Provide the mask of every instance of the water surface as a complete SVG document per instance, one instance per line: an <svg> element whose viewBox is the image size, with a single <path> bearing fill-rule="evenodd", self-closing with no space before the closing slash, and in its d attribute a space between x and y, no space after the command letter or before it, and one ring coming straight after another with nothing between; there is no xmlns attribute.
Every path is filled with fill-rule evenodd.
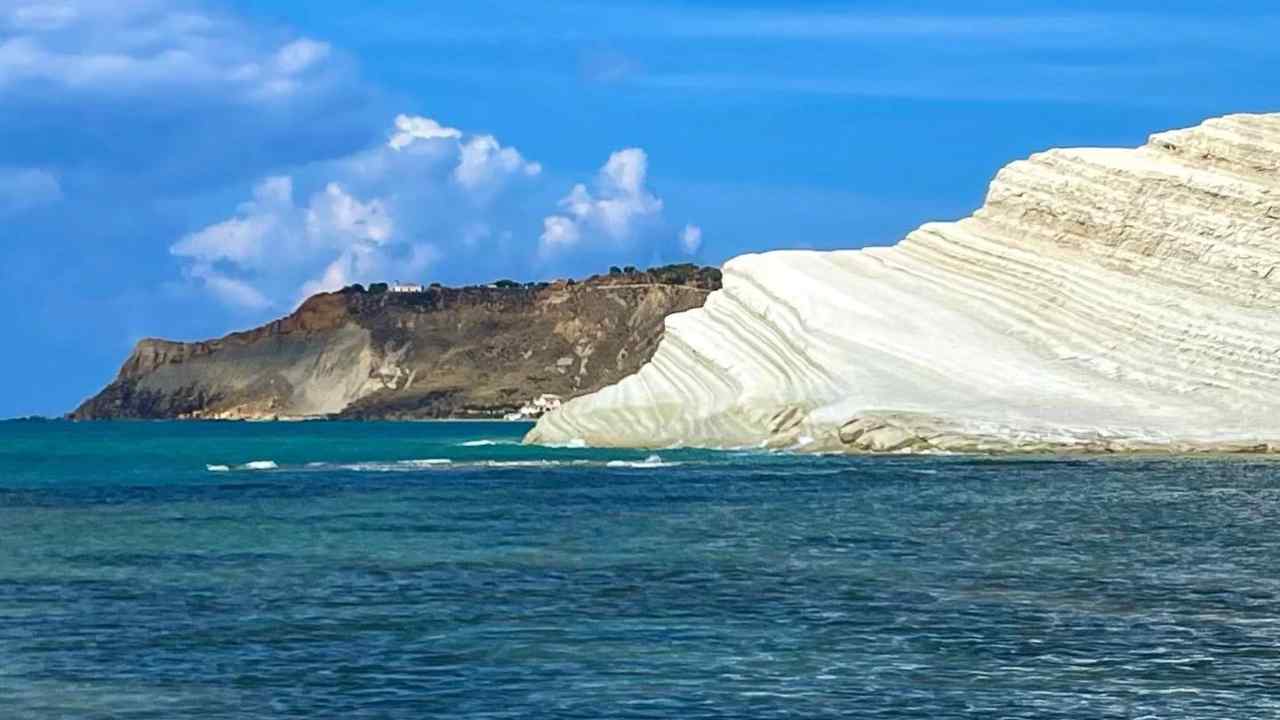
<svg viewBox="0 0 1280 720"><path fill-rule="evenodd" d="M1280 717L1280 465L1264 460L852 458L681 451L639 452L528 448L515 444L527 425L497 423L89 423L14 423L0 423L0 716L19 718L907 718Z"/></svg>

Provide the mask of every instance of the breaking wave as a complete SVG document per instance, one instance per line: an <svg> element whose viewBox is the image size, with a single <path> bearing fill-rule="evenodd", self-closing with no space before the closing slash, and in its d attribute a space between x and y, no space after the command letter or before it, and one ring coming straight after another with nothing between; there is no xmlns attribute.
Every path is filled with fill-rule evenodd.
<svg viewBox="0 0 1280 720"><path fill-rule="evenodd" d="M554 449L584 449L588 447L586 441L581 438L573 438L563 443L547 443L545 444L539 443L539 446Z"/></svg>
<svg viewBox="0 0 1280 720"><path fill-rule="evenodd" d="M565 463L552 460L525 460L503 461L495 461L491 460L483 463L483 466L495 468L518 468L541 467L556 467Z"/></svg>
<svg viewBox="0 0 1280 720"><path fill-rule="evenodd" d="M207 464L206 469L210 472L220 472L285 469L314 471L337 470L360 472L381 473L446 470L462 470L482 468L501 469L546 469L564 467L595 467L615 469L648 469L674 467L688 464L684 462L667 461L655 453L642 460L617 459L613 460L573 459L524 459L502 460L432 458L400 460L348 462L333 462L313 461L281 468L275 461L265 460L253 461L239 465Z"/></svg>
<svg viewBox="0 0 1280 720"><path fill-rule="evenodd" d="M245 463L234 467L235 470L245 470L249 471L260 470L271 470L278 469L278 465L274 461L266 460L258 460ZM222 473L232 471L233 467L225 464L206 464L206 470L209 472L215 472Z"/></svg>
<svg viewBox="0 0 1280 720"><path fill-rule="evenodd" d="M424 469L430 469L444 467L452 465L453 461L445 458L431 458L427 459L406 460L387 462L363 462L337 465L338 469L350 470L360 472L399 472Z"/></svg>
<svg viewBox="0 0 1280 720"><path fill-rule="evenodd" d="M610 468L645 468L672 467L681 465L683 463L675 462L665 462L659 455L651 455L642 461L634 461L616 460L607 462L605 465Z"/></svg>

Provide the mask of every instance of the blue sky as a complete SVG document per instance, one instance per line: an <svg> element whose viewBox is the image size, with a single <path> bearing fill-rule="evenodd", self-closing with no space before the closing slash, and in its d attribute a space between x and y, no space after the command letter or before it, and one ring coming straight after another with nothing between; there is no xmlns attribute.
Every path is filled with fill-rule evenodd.
<svg viewBox="0 0 1280 720"><path fill-rule="evenodd" d="M134 342L147 335L192 340L241 329L286 313L309 291L380 279L459 282L544 278L597 272L612 264L694 261L716 264L739 253L777 248L842 248L891 243L924 221L961 217L979 204L991 176L1002 164L1055 145L1139 145L1148 134L1228 112L1280 110L1280 10L1266 2L698 2L253 3L240 0L0 0L0 294L7 351L0 358L0 416L64 413L111 378Z"/></svg>

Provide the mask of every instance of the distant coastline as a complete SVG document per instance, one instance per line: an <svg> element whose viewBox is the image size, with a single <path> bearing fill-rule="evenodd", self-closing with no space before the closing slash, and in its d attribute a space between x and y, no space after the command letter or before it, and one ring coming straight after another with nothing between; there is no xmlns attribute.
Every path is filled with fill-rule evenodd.
<svg viewBox="0 0 1280 720"><path fill-rule="evenodd" d="M67 415L72 420L152 419L277 421L348 420L501 420L506 416L535 417L567 399L591 392L635 372L655 351L668 315L699 307L722 282L719 269L683 263L646 269L616 267L584 279L521 283L509 280L457 288L411 283L356 285L310 297L294 313L257 328L208 341L188 342L148 339L139 342L111 384Z"/></svg>

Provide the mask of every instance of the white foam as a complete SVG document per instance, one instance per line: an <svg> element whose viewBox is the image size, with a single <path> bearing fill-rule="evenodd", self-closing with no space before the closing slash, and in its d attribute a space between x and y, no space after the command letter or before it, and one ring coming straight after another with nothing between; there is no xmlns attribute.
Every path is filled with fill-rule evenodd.
<svg viewBox="0 0 1280 720"><path fill-rule="evenodd" d="M656 455L651 455L642 461L632 461L616 460L607 462L605 467L616 468L648 468L673 467L682 464L677 462L664 462L660 456Z"/></svg>
<svg viewBox="0 0 1280 720"><path fill-rule="evenodd" d="M248 470L267 470L278 469L278 464L270 460L261 461L251 461L241 466L241 469Z"/></svg>
<svg viewBox="0 0 1280 720"><path fill-rule="evenodd" d="M512 441L499 441L487 439L482 439L478 440L474 440L458 443L458 446L463 447L481 447L501 445L514 445L519 443Z"/></svg>
<svg viewBox="0 0 1280 720"><path fill-rule="evenodd" d="M392 472L399 469L394 463L368 462L357 463L338 465L337 469L359 472Z"/></svg>
<svg viewBox="0 0 1280 720"><path fill-rule="evenodd" d="M230 467L226 465L213 464L209 464L205 466L208 472L230 472Z"/></svg>
<svg viewBox="0 0 1280 720"><path fill-rule="evenodd" d="M538 443L544 447L562 449L583 449L588 447L584 438L572 438L563 443Z"/></svg>
<svg viewBox="0 0 1280 720"><path fill-rule="evenodd" d="M545 467L553 467L560 466L562 463L558 461L544 460L525 460L523 461L488 461L484 464L488 467L497 468Z"/></svg>
<svg viewBox="0 0 1280 720"><path fill-rule="evenodd" d="M399 472L444 467L452 464L452 460L441 458L406 460L387 462L364 462L348 464L337 466L342 469L360 472Z"/></svg>

